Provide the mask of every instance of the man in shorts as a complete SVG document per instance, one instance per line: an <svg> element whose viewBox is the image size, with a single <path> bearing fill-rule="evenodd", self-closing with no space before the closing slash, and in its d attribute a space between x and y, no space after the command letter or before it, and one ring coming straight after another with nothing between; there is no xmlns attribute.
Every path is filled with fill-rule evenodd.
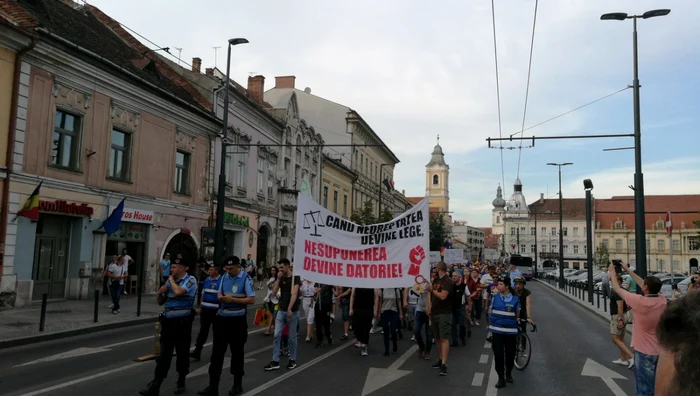
<svg viewBox="0 0 700 396"><path fill-rule="evenodd" d="M436 265L437 275L432 285L428 285L427 289L430 293L431 300L428 309L428 315L432 322L432 328L438 348L438 360L431 368L439 369L439 373L442 377L447 375L447 363L449 352L452 322L452 297L455 291L455 284L451 278L447 273L447 264L441 261Z"/></svg>

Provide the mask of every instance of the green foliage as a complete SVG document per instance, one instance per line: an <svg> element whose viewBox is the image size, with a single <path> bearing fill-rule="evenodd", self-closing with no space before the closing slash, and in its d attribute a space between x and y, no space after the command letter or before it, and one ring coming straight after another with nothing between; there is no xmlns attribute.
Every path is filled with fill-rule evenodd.
<svg viewBox="0 0 700 396"><path fill-rule="evenodd" d="M363 208L357 212L354 212L351 216L351 220L356 223L362 225L369 225L377 223L377 219L374 215L373 201L368 200L363 203Z"/></svg>
<svg viewBox="0 0 700 396"><path fill-rule="evenodd" d="M594 263L597 268L602 269L609 267L610 263L610 259L609 252L607 246L601 243L596 248L595 253L593 259Z"/></svg>
<svg viewBox="0 0 700 396"><path fill-rule="evenodd" d="M429 231L430 251L439 251L442 246L444 246L445 241L451 238L451 234L447 224L444 217L444 214L440 213L441 214L434 214L430 215Z"/></svg>
<svg viewBox="0 0 700 396"><path fill-rule="evenodd" d="M378 223L383 223L391 221L394 217L392 213L388 207L384 207L380 216L378 220Z"/></svg>

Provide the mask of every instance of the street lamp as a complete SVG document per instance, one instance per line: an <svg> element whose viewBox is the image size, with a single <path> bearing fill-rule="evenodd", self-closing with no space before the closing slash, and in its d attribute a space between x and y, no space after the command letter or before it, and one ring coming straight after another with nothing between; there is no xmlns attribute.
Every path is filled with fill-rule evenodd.
<svg viewBox="0 0 700 396"><path fill-rule="evenodd" d="M382 181L383 183L382 176L382 168L385 166L389 166L393 165L389 163L385 163L380 165L379 172L380 179L379 182L379 186L378 215L377 219L381 218L382 212L381 213L382 207Z"/></svg>
<svg viewBox="0 0 700 396"><path fill-rule="evenodd" d="M568 162L564 163L547 163L548 166L558 166L559 186L559 278L560 288L564 289L565 285L563 267L564 263L563 242L563 200L561 186L561 168L564 166L573 165L573 163Z"/></svg>
<svg viewBox="0 0 700 396"><path fill-rule="evenodd" d="M593 242L592 219L593 214L592 201L592 194L593 184L590 179L586 179L583 181L585 192L586 213L587 245L586 253L587 255L587 267L588 289L588 295L589 303L593 304L593 294L594 290L593 283L593 248L592 246Z"/></svg>
<svg viewBox="0 0 700 396"><path fill-rule="evenodd" d="M599 18L602 20L617 20L622 21L628 19L633 19L633 85L634 134L635 162L634 189L635 197L635 248L636 264L640 278L645 279L647 272L646 243L644 189L641 159L641 136L640 105L638 65L637 23L637 19L647 19L655 17L664 16L670 13L671 9L658 9L645 12L641 15L629 15L626 13L612 13L604 14Z"/></svg>
<svg viewBox="0 0 700 396"><path fill-rule="evenodd" d="M221 137L221 147L220 168L218 180L217 195L217 204L215 228L215 238L214 265L221 265L224 257L224 225L226 178L226 161L225 161L227 146L228 117L230 74L231 47L236 45L250 43L246 38L234 38L228 40L228 44L225 89L223 117L223 131ZM219 105L217 100L216 106Z"/></svg>

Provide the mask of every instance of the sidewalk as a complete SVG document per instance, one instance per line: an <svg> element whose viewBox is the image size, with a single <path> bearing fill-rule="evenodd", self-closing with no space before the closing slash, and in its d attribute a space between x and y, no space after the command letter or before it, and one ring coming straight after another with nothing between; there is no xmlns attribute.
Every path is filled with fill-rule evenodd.
<svg viewBox="0 0 700 396"><path fill-rule="evenodd" d="M94 300L71 300L51 301L47 303L44 331L40 333L41 302L33 303L29 308L18 308L0 311L0 349L37 342L51 340L148 323L155 322L162 309L157 303L155 294L142 295L141 315L136 317L137 305L137 299L135 295L126 295L121 298L120 314L112 314L109 307L111 300L109 296L100 295L98 310L98 322L94 323ZM254 306L261 305L266 293L266 289L260 290L256 290L256 302Z"/></svg>
<svg viewBox="0 0 700 396"><path fill-rule="evenodd" d="M566 297L603 318L606 322L610 322L609 305L609 301L606 297L605 300L600 293L593 295L593 304L588 303L588 294L587 290L580 291L579 289L567 287L565 290L561 290L558 286L558 279L550 280L543 278L536 278L537 282ZM631 336L632 324L628 324L626 330Z"/></svg>

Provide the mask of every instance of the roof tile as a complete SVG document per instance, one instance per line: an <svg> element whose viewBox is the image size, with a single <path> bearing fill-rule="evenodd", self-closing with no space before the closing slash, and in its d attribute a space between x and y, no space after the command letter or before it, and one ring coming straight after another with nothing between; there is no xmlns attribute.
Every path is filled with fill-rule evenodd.
<svg viewBox="0 0 700 396"><path fill-rule="evenodd" d="M645 223L646 229L652 229L658 220L665 220L665 214L671 211L674 229L680 229L683 224L687 228L696 228L694 221L700 221L700 195L654 195L645 197ZM594 199L595 220L601 229L613 229L617 220L622 221L624 228L634 230L635 225L634 206L634 196L615 196L609 199Z"/></svg>

